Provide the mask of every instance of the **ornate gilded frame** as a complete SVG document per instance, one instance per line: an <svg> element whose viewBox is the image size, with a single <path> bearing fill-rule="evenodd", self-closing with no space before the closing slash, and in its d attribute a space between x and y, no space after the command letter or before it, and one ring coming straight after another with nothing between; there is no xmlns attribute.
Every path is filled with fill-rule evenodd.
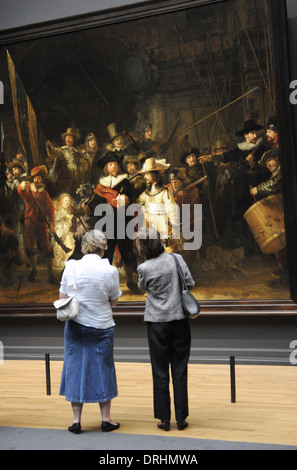
<svg viewBox="0 0 297 470"><path fill-rule="evenodd" d="M295 315L297 311L297 249L296 238L297 228L296 205L296 174L295 141L293 129L293 122L292 107L289 101L289 90L290 78L287 33L286 0L270 0L269 5L273 58L273 65L276 94L276 106L280 129L280 146L283 157L283 173L284 187L283 196L286 224L290 294L291 298L287 300L243 300L201 301L202 315ZM120 22L163 14L228 0L154 0L141 3L53 21L2 31L0 35L0 46L3 46L33 39L71 32L119 23ZM39 304L0 304L0 317L54 316L55 312L52 304L45 303ZM114 309L115 314L141 315L144 311L144 302L119 302Z"/></svg>

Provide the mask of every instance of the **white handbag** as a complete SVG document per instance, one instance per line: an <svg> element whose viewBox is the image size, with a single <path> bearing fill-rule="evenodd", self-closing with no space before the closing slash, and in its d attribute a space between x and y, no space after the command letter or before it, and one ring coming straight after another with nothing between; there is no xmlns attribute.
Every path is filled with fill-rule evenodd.
<svg viewBox="0 0 297 470"><path fill-rule="evenodd" d="M57 320L63 321L72 320L76 318L79 312L79 301L77 297L77 291L75 271L75 260L73 266L73 283L74 293L72 297L67 296L61 299L56 300L53 304L56 309Z"/></svg>

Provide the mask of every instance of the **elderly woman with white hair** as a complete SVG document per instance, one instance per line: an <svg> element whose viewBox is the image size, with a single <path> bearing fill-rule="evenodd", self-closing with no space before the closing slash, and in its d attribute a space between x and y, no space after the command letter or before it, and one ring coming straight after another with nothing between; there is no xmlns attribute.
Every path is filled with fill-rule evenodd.
<svg viewBox="0 0 297 470"><path fill-rule="evenodd" d="M60 298L73 295L74 291L73 279L75 274L77 293L79 301L79 313L75 320L66 321L64 337L65 341L64 361L60 389L60 395L65 395L65 399L71 402L73 414L73 421L68 430L76 434L82 433L81 424L81 416L84 403L99 403L102 417L101 430L107 432L117 429L121 426L111 419L111 400L118 395L116 376L113 353L114 333L115 324L112 314L112 307L116 305L118 299L121 295L119 284L119 275L117 269L111 265L107 259L103 259L104 252L107 248L107 241L105 235L97 230L91 230L85 234L82 240L82 251L84 255L80 260L70 260L66 262L60 285Z"/></svg>

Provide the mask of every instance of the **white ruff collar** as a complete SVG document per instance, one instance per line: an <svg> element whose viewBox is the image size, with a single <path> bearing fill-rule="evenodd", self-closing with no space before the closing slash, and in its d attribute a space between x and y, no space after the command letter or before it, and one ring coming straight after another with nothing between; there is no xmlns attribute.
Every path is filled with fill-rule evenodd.
<svg viewBox="0 0 297 470"><path fill-rule="evenodd" d="M238 144L238 148L243 151L252 151L259 143L261 139L260 137L255 144L249 143L245 141Z"/></svg>
<svg viewBox="0 0 297 470"><path fill-rule="evenodd" d="M109 175L105 177L101 178L99 182L104 186L107 187L112 188L122 181L129 176L126 174L121 174L116 177Z"/></svg>

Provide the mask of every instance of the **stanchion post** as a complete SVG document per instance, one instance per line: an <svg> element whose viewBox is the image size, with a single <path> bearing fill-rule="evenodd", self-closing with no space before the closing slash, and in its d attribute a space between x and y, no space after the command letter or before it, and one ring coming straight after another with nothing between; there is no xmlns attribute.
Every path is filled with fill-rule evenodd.
<svg viewBox="0 0 297 470"><path fill-rule="evenodd" d="M51 387L50 370L50 355L51 354L47 353L45 355L45 360L46 378L46 383L47 395L51 395Z"/></svg>
<svg viewBox="0 0 297 470"><path fill-rule="evenodd" d="M230 356L230 373L231 391L231 403L236 403L236 396L235 377L235 358L234 356Z"/></svg>

